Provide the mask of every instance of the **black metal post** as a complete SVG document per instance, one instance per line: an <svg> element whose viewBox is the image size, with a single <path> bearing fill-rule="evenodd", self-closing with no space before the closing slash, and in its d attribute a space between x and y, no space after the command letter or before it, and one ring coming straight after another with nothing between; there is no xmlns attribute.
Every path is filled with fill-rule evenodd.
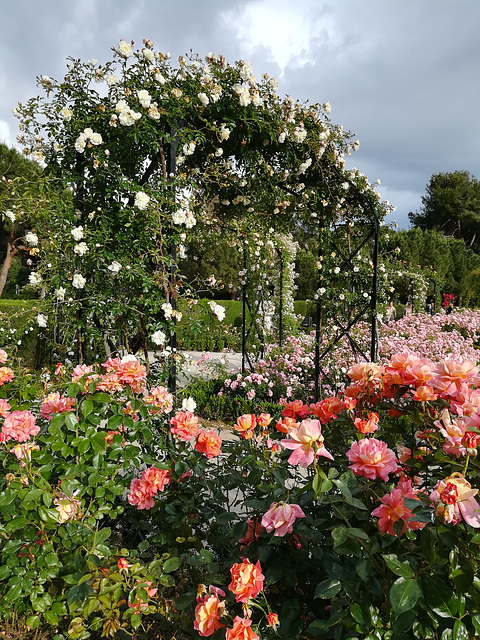
<svg viewBox="0 0 480 640"><path fill-rule="evenodd" d="M246 272L247 264L245 243L243 249L243 270L244 272L242 284L242 370L242 375L245 371L246 347L246 305L247 301L246 298L247 294L246 285Z"/></svg>
<svg viewBox="0 0 480 640"><path fill-rule="evenodd" d="M282 347L283 337L283 273L284 269L283 254L282 250L277 247L277 251L280 258L280 289L279 312L279 346Z"/></svg>
<svg viewBox="0 0 480 640"><path fill-rule="evenodd" d="M177 342L176 323L177 325L176 315L174 315L174 330L170 337L170 346L172 353L172 361L169 373L169 389L171 394L176 395L177 387L177 370L176 361L174 356L177 348ZM176 246L173 238L171 239L170 252L171 262L169 275L170 297L170 303L174 311L177 310L176 287ZM176 174L176 154L178 142L178 135L169 145L168 163L167 164L169 178ZM172 136L176 133L172 128Z"/></svg>
<svg viewBox="0 0 480 640"><path fill-rule="evenodd" d="M317 289L316 312L315 337L315 373L314 400L316 404L319 400L320 394L320 386L319 382L320 372L320 352L321 330L322 313L320 296L318 292L322 283L320 276L317 279ZM320 225L319 230L319 235L318 240L319 244L318 249L318 259L322 258L321 251L321 242L322 228Z"/></svg>
<svg viewBox="0 0 480 640"><path fill-rule="evenodd" d="M379 220L374 212L373 229L373 244L372 248L373 276L372 283L371 306L371 312L372 316L371 323L371 343L370 356L371 362L375 362L377 358L377 342L378 334L376 309L377 303L378 279L378 259L379 237Z"/></svg>

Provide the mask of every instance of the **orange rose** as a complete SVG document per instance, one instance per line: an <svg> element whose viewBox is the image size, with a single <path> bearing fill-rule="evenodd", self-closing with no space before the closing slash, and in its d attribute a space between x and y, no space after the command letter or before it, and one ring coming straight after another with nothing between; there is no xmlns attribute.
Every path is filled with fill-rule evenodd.
<svg viewBox="0 0 480 640"><path fill-rule="evenodd" d="M205 454L207 458L211 458L217 456L221 453L221 447L222 441L220 436L213 430L207 431L200 431L194 448L198 451Z"/></svg>
<svg viewBox="0 0 480 640"><path fill-rule="evenodd" d="M237 615L234 620L234 625L232 629L227 629L226 634L226 640L258 640L258 636L251 628L252 621L247 618L241 618Z"/></svg>
<svg viewBox="0 0 480 640"><path fill-rule="evenodd" d="M246 557L241 564L236 564L230 569L232 580L228 588L235 594L237 602L247 603L250 598L254 598L263 588L264 576L262 572L259 560L254 566Z"/></svg>

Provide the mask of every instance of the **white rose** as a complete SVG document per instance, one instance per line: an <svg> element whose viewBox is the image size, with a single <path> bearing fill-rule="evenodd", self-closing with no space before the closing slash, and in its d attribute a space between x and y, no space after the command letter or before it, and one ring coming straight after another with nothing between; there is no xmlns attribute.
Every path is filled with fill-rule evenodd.
<svg viewBox="0 0 480 640"><path fill-rule="evenodd" d="M54 294L56 298L56 299L60 301L64 301L66 292L66 289L63 287L59 287L57 290L56 288Z"/></svg>
<svg viewBox="0 0 480 640"><path fill-rule="evenodd" d="M83 289L85 285L86 281L86 279L80 274L76 273L73 277L72 282L72 286L75 288L79 289Z"/></svg>
<svg viewBox="0 0 480 640"><path fill-rule="evenodd" d="M164 312L165 316L167 319L171 318L173 313L173 309L170 303L163 303L161 307L161 308Z"/></svg>
<svg viewBox="0 0 480 640"><path fill-rule="evenodd" d="M146 90L140 90L137 92L137 96L139 100L142 107L147 108L150 106L151 102L151 97L148 91Z"/></svg>
<svg viewBox="0 0 480 640"><path fill-rule="evenodd" d="M35 233L31 232L28 232L25 236L25 240L28 245L34 247L38 245L38 237Z"/></svg>
<svg viewBox="0 0 480 640"><path fill-rule="evenodd" d="M81 256L85 255L88 251L89 249L86 243L82 242L74 246L74 251L77 255Z"/></svg>
<svg viewBox="0 0 480 640"><path fill-rule="evenodd" d="M157 330L156 332L152 334L151 339L153 343L159 346L164 345L166 340L166 334L160 330Z"/></svg>
<svg viewBox="0 0 480 640"><path fill-rule="evenodd" d="M83 237L83 226L79 226L71 230L71 234L73 237L77 242L81 240Z"/></svg>
<svg viewBox="0 0 480 640"><path fill-rule="evenodd" d="M180 209L172 213L172 221L173 223L178 225L183 224L186 222L186 212L182 209Z"/></svg>
<svg viewBox="0 0 480 640"><path fill-rule="evenodd" d="M43 328L47 327L47 323L48 317L43 314L38 314L36 317L36 321L39 327Z"/></svg>
<svg viewBox="0 0 480 640"><path fill-rule="evenodd" d="M135 199L134 206L140 210L144 210L147 208L150 201L150 197L145 193L141 191L140 191L135 194Z"/></svg>
<svg viewBox="0 0 480 640"><path fill-rule="evenodd" d="M90 140L93 145L97 145L102 144L103 140L101 135L102 134L93 132L90 136Z"/></svg>
<svg viewBox="0 0 480 640"><path fill-rule="evenodd" d="M108 268L111 272L115 274L119 272L122 267L122 266L119 262L115 261L113 261L108 267Z"/></svg>
<svg viewBox="0 0 480 640"><path fill-rule="evenodd" d="M29 274L29 282L30 286L34 287L38 287L42 282L42 278L41 275L35 272L33 272Z"/></svg>
<svg viewBox="0 0 480 640"><path fill-rule="evenodd" d="M60 112L60 116L62 117L65 122L69 122L72 118L73 114L72 110L67 107L63 107Z"/></svg>
<svg viewBox="0 0 480 640"><path fill-rule="evenodd" d="M197 405L195 401L192 397L187 397L189 398L184 398L182 402L182 411L189 411L193 413L195 410Z"/></svg>
<svg viewBox="0 0 480 640"><path fill-rule="evenodd" d="M131 44L128 43L122 39L121 39L118 46L118 51L121 56L125 58L131 57L133 54L133 50Z"/></svg>
<svg viewBox="0 0 480 640"><path fill-rule="evenodd" d="M10 210L7 210L5 213L5 217L8 218L13 224L16 220L16 217L14 213Z"/></svg>
<svg viewBox="0 0 480 640"><path fill-rule="evenodd" d="M202 105L205 107L209 104L209 99L206 93L202 92L198 94L198 98Z"/></svg>

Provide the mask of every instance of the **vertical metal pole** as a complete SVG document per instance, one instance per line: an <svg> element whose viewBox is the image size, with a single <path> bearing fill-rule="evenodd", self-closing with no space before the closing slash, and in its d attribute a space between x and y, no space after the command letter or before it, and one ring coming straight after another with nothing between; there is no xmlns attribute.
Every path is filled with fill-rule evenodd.
<svg viewBox="0 0 480 640"><path fill-rule="evenodd" d="M247 263L246 256L246 248L244 243L243 250L243 272L244 270L242 289L242 369L241 367L242 375L245 371L246 347L246 297L247 293L246 288L246 267Z"/></svg>
<svg viewBox="0 0 480 640"><path fill-rule="evenodd" d="M170 253L171 261L169 277L170 291L170 303L175 312L177 308L176 289L176 246L172 237L170 248ZM175 175L176 171L176 153L178 142L178 138L174 141L170 142L169 146L168 163L168 171L169 177ZM169 376L169 391L175 396L177 389L177 368L174 356L170 367ZM170 337L170 346L173 354L175 354L177 349L176 316L174 316L174 330ZM175 132L172 128L172 136Z"/></svg>
<svg viewBox="0 0 480 640"><path fill-rule="evenodd" d="M279 346L282 347L283 337L283 272L284 268L283 255L283 251L277 247L277 251L279 255L280 259L280 290L279 313Z"/></svg>
<svg viewBox="0 0 480 640"><path fill-rule="evenodd" d="M370 356L371 362L375 362L377 358L377 317L376 313L378 282L378 259L379 237L379 220L374 212L373 231L373 252L372 250L373 273L371 303L371 343Z"/></svg>
<svg viewBox="0 0 480 640"><path fill-rule="evenodd" d="M436 292L437 284L435 278L433 281L434 287L434 291L433 296L434 296L432 308L433 308L433 313L436 313L437 301L437 290Z"/></svg>
<svg viewBox="0 0 480 640"><path fill-rule="evenodd" d="M321 330L322 315L321 302L321 298L318 292L321 284L320 275L317 279L317 291L315 337L315 364L314 362L315 372L314 400L316 404L320 397L320 386L319 382L320 370L320 352ZM318 249L318 260L321 256L321 242L322 228L320 225L318 240L319 244Z"/></svg>

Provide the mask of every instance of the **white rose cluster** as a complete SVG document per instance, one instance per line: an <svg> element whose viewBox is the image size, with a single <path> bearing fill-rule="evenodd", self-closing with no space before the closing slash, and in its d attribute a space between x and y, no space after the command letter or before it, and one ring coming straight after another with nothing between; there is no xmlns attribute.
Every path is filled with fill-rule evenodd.
<svg viewBox="0 0 480 640"><path fill-rule="evenodd" d="M74 249L74 253L80 256L83 256L90 250L85 242L80 242L79 244L75 245Z"/></svg>
<svg viewBox="0 0 480 640"><path fill-rule="evenodd" d="M83 289L85 286L86 282L86 278L84 278L81 274L77 273L76 272L73 276L72 281L72 286L77 289Z"/></svg>
<svg viewBox="0 0 480 640"><path fill-rule="evenodd" d="M134 206L140 210L144 211L148 207L150 200L150 196L149 196L145 193L143 191L140 191L136 192L135 197Z"/></svg>
<svg viewBox="0 0 480 640"><path fill-rule="evenodd" d="M225 317L225 307L219 304L212 300L208 303L211 310L215 317L221 322Z"/></svg>
<svg viewBox="0 0 480 640"><path fill-rule="evenodd" d="M118 46L118 52L124 59L131 57L133 54L133 49L131 44L121 39Z"/></svg>
<svg viewBox="0 0 480 640"><path fill-rule="evenodd" d="M79 242L83 237L83 226L79 226L71 230L71 234L76 241Z"/></svg>
<svg viewBox="0 0 480 640"><path fill-rule="evenodd" d="M251 103L251 99L249 90L248 86L239 84L235 84L232 88L237 95L241 106L247 106Z"/></svg>
<svg viewBox="0 0 480 640"><path fill-rule="evenodd" d="M122 126L131 126L135 124L142 116L142 114L131 109L126 101L122 99L115 104L115 110L118 115L118 120ZM113 115L109 124L116 125L117 117Z"/></svg>
<svg viewBox="0 0 480 640"><path fill-rule="evenodd" d="M91 144L96 146L102 144L103 140L101 134L94 132L89 126L79 135L75 143L75 150L82 154L86 147L87 142L90 142Z"/></svg>
<svg viewBox="0 0 480 640"><path fill-rule="evenodd" d="M36 320L37 324L40 328L46 328L47 326L48 316L45 315L40 313L36 316Z"/></svg>
<svg viewBox="0 0 480 640"><path fill-rule="evenodd" d="M106 268L114 274L116 274L121 270L122 266L118 261L114 261Z"/></svg>
<svg viewBox="0 0 480 640"><path fill-rule="evenodd" d="M29 274L29 285L33 287L38 287L42 283L42 279L41 275L35 272L33 272Z"/></svg>
<svg viewBox="0 0 480 640"><path fill-rule="evenodd" d="M38 245L38 241L39 241L38 237L35 233L31 232L27 232L25 236L25 242L30 246L35 247Z"/></svg>
<svg viewBox="0 0 480 640"><path fill-rule="evenodd" d="M151 337L152 342L156 345L161 346L165 344L166 340L166 334L160 330L158 330L152 334Z"/></svg>
<svg viewBox="0 0 480 640"><path fill-rule="evenodd" d="M6 210L4 215L5 215L6 218L10 220L10 222L14 223L16 221L16 217L14 213L10 210Z"/></svg>

